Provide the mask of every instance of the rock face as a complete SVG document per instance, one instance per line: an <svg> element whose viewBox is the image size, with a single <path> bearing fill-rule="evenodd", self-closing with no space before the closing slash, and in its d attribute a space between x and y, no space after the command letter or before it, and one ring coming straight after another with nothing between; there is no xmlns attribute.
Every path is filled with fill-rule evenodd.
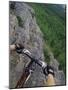
<svg viewBox="0 0 68 90"><path fill-rule="evenodd" d="M35 16L35 12L34 11L31 7L26 4L21 2L22 3L18 2L10 2L10 6L9 19L9 43L12 44L16 43L20 43L26 47L24 48L26 48L31 52L34 57L40 60L40 59L44 61L43 45L44 41L43 43L43 36L42 32L41 32L39 27L36 22ZM15 52L10 52L10 62L9 60L10 65L9 80L10 78L9 82L10 88L14 88L22 73L25 67L29 63L30 59L24 55L20 55ZM32 87L43 86L47 86L43 83L46 82L46 80L44 74L43 75L42 70L37 64L33 63L34 71L31 75L31 76L27 82L24 86L25 87ZM64 76L62 70L61 72L58 72L58 71L58 67L56 66L57 67L56 70L57 68L56 75L56 80L57 82L59 78L57 74L57 71L59 74L60 78L62 74L62 76ZM51 65L56 63L53 61L52 60ZM61 80L59 80L60 85L62 84ZM63 78L64 80L64 77Z"/></svg>
<svg viewBox="0 0 68 90"><path fill-rule="evenodd" d="M50 64L54 69L55 75L55 79L56 85L65 85L65 76L63 71L61 70L59 70L59 65L58 61L54 58L53 54L51 54L50 58L51 62L50 60Z"/></svg>

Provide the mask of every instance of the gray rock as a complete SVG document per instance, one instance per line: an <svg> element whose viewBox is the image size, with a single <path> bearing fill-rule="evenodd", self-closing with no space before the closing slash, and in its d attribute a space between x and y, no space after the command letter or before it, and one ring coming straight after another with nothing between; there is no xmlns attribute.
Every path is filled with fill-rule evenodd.
<svg viewBox="0 0 68 90"><path fill-rule="evenodd" d="M63 76L65 76L63 71L57 70L59 71L55 72L55 75L56 79L55 77L56 85L65 85L65 77Z"/></svg>
<svg viewBox="0 0 68 90"><path fill-rule="evenodd" d="M17 33L15 30L18 25L18 23L17 19L15 15L10 14L9 17L9 21L12 21L10 22L9 23L9 34L10 32L9 39L9 43L11 44L15 42L17 38L16 32Z"/></svg>
<svg viewBox="0 0 68 90"><path fill-rule="evenodd" d="M59 65L58 60L54 59L54 56L52 60L51 58L50 64L54 69L55 75L55 79L56 85L65 85L65 76L63 71L59 70Z"/></svg>
<svg viewBox="0 0 68 90"><path fill-rule="evenodd" d="M32 15L34 12L34 11L31 7L24 3L20 3L19 2L15 3L15 11L14 9L15 14L13 16L11 12L10 14L10 29L9 36L11 36L10 41L10 45L12 42L11 38L13 39L13 43L19 43L24 44L25 48L29 49L31 52L34 58L35 57L36 59L43 60L44 60L43 49L43 41L42 34L39 27L38 26L36 22L35 16L33 19ZM11 68L10 69L11 74L10 75L10 88L14 88L16 84L16 83L19 79L25 67L29 62L30 61L28 57L24 56L24 57L19 55L19 60L18 60L14 63L15 65L15 67ZM24 86L25 87L31 87L40 86L44 86L44 83L43 85L45 78L45 77L43 73L42 74L42 70L38 65L37 66L34 62L32 67L35 69L31 76L27 82ZM17 15L18 16L23 20L21 21L25 23L23 25L21 28L19 25L18 19ZM13 60L14 56L10 53L10 63L12 58L12 62L14 62L14 58ZM10 33L14 32L17 34L12 34ZM14 54L16 55L15 52ZM10 65L11 67L11 62ZM12 64L13 66L13 63Z"/></svg>
<svg viewBox="0 0 68 90"><path fill-rule="evenodd" d="M59 64L57 60L56 59L52 59L50 62L50 65L54 67L55 71L59 70L59 67L58 69L59 65Z"/></svg>

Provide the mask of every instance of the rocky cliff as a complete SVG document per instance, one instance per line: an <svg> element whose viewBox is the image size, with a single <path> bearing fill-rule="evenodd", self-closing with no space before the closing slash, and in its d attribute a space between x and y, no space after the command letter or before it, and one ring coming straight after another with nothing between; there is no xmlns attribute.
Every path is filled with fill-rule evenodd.
<svg viewBox="0 0 68 90"><path fill-rule="evenodd" d="M10 8L9 13L9 44L20 43L24 45L25 47L26 48L31 52L34 57L40 60L43 60L44 62L44 58L43 47L44 41L42 32L41 32L39 27L36 22L35 13L34 11L28 4L20 2L10 2L9 5L9 10ZM9 61L10 65L9 78L10 88L14 88L22 73L25 67L25 65L26 67L29 61L30 61L29 58L23 55L20 55L15 52L11 52L10 50L10 54ZM31 76L27 82L24 86L25 87L31 87L42 86L46 86L45 83L46 83L46 79L44 74L43 74L42 70L37 64L33 63L34 72L31 75ZM55 58L54 60L54 56L50 53L51 60L50 64L55 67L55 75L56 85L63 85L65 84L64 75L63 71L59 71L58 66L59 68L59 64Z"/></svg>

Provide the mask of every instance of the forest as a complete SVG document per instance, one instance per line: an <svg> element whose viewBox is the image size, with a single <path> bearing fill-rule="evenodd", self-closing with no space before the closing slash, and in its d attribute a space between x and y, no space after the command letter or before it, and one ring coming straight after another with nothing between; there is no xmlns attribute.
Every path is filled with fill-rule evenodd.
<svg viewBox="0 0 68 90"><path fill-rule="evenodd" d="M59 64L59 69L64 71L65 75L66 73L66 57L65 59L66 55L66 27L65 29L66 25L66 6L62 4L44 4L33 3L29 4L31 5L35 12L36 20L37 20L37 24L38 24L40 28L43 33L44 43L45 41L44 46L44 54L46 58L47 59L45 59L48 63L50 59L49 56L49 52L52 52L54 56L58 61L60 65Z"/></svg>

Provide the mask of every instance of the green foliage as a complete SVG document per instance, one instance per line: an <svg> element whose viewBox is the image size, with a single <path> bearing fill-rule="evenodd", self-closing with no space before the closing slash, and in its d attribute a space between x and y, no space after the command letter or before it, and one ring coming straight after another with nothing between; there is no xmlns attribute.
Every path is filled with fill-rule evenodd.
<svg viewBox="0 0 68 90"><path fill-rule="evenodd" d="M43 4L32 4L34 3L30 4L33 8L35 10L35 14L37 22L40 28L44 35L44 39L46 43L50 48L53 53L54 53L54 57L59 61L60 65L60 67L59 65L60 69L63 69L65 73L65 66L66 68L65 63L65 24L66 26L65 19L65 9L63 9L61 5L57 5ZM47 60L48 59L49 61L49 56L46 50L45 51L46 46L44 49L44 54Z"/></svg>
<svg viewBox="0 0 68 90"><path fill-rule="evenodd" d="M49 65L50 60L50 56L47 48L44 48L43 52L44 51L45 60Z"/></svg>

